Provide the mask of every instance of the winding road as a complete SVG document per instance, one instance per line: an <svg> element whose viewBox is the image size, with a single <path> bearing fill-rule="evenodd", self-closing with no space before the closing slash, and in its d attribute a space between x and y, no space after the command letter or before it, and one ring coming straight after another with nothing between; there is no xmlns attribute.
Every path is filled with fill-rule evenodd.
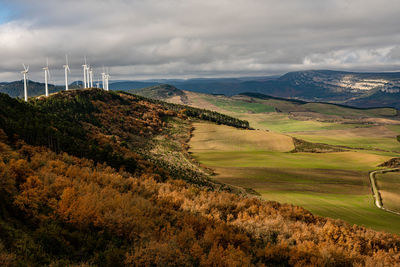
<svg viewBox="0 0 400 267"><path fill-rule="evenodd" d="M383 206L382 199L378 188L376 184L376 180L375 175L379 173L383 173L390 172L400 171L400 168L391 168L393 169L388 169L373 171L371 171L369 175L371 186L372 191L374 198L375 201L374 202L377 207L385 211L395 214L400 215L400 212L393 211L385 208Z"/></svg>

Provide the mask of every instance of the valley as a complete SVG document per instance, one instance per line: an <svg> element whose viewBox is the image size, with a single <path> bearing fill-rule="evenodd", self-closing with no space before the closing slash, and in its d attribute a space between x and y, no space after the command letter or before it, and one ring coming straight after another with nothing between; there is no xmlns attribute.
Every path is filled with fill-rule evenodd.
<svg viewBox="0 0 400 267"><path fill-rule="evenodd" d="M268 146L263 147L245 141L248 130L239 130L231 128L232 133L228 135L226 127L222 126L198 123L195 127L190 145L193 156L206 166L212 168L215 173L214 179L227 184L254 190L264 199L301 206L318 215L344 220L352 224L363 225L374 229L400 233L400 216L377 209L374 204L368 177L369 171L375 169L380 163L390 159L392 157L364 151L354 151L323 153L290 153L290 147L286 141L285 149ZM278 145L286 135L281 136L265 132L265 138L271 138L270 142ZM394 195L400 196L399 191L393 188ZM230 138L242 134L243 138ZM231 150L236 146L238 150Z"/></svg>
<svg viewBox="0 0 400 267"><path fill-rule="evenodd" d="M249 121L251 127L259 130L241 130L226 126L204 123L195 123L190 148L192 155L205 166L212 169L216 174L212 177L217 181L242 188L250 192L254 192L264 199L299 205L319 215L344 220L352 224L364 225L374 229L400 233L400 217L375 208L367 173L373 170L380 169L378 165L400 155L400 144L395 137L400 134L400 122L397 110L391 108L359 109L323 103L309 103L301 101L281 99L258 94L244 94L231 97L203 94L186 91L177 92L173 90L169 96L164 92L160 98L169 102L178 103L213 110ZM295 149L294 138L306 141L316 151L321 150L314 148L324 144L332 146L327 153L291 152ZM400 196L400 191L394 189L392 199ZM145 96L148 89L142 89L137 92ZM162 90L162 86L155 90Z"/></svg>

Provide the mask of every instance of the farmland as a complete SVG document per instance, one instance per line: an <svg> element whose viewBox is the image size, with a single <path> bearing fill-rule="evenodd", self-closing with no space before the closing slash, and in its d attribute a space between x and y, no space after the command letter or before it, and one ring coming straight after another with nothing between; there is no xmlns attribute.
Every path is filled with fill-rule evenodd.
<svg viewBox="0 0 400 267"><path fill-rule="evenodd" d="M380 173L376 175L377 179L377 184L382 200L383 207L393 211L400 212L400 172L389 172L385 173Z"/></svg>
<svg viewBox="0 0 400 267"><path fill-rule="evenodd" d="M400 145L396 138L400 133L400 118L396 109L389 108L359 109L325 103L313 103L275 98L257 94L244 94L231 97L183 91L163 100L217 111L249 122L253 130L239 130L231 127L205 123L194 123L194 130L190 145L190 152L204 166L213 170L214 174L213 179L255 193L265 199L302 206L315 214L344 220L352 224L364 225L379 230L400 233L400 217L378 209L374 206L368 176L369 171L379 169L378 165L400 154ZM330 153L292 152L295 147L293 137L316 145L324 144L334 146ZM393 187L394 192L400 192L397 187Z"/></svg>
<svg viewBox="0 0 400 267"><path fill-rule="evenodd" d="M190 150L194 157L204 165L213 169L215 173L214 180L242 188L255 190L262 198L302 206L316 214L344 220L352 224L364 225L379 230L400 233L400 217L380 210L374 207L368 177L368 171L376 169L379 164L391 158L391 156L362 150L328 153L290 153L290 142L287 135L283 134L264 132L266 137L261 137L262 131L239 130L231 127L205 123L195 123L193 137L190 143ZM273 140L278 140L286 146L272 147ZM264 143L263 138L270 141ZM253 134L259 137L251 138Z"/></svg>

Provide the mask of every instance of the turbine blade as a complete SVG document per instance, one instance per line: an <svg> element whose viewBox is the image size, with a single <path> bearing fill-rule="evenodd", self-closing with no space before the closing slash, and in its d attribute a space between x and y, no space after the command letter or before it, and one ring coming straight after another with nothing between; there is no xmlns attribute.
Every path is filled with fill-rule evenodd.
<svg viewBox="0 0 400 267"><path fill-rule="evenodd" d="M26 69L26 67L23 62L22 65L24 69L25 71Z"/></svg>

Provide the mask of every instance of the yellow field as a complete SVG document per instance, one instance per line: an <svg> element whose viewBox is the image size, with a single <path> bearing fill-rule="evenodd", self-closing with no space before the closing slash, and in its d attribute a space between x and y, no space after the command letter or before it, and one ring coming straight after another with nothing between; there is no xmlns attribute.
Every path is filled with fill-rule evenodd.
<svg viewBox="0 0 400 267"><path fill-rule="evenodd" d="M270 151L287 152L294 149L293 139L289 136L281 134L259 130L244 130L234 129L231 127L223 125L218 125L210 123L193 123L196 130L196 135L192 138L191 143L193 152L210 151L216 150L221 151Z"/></svg>

